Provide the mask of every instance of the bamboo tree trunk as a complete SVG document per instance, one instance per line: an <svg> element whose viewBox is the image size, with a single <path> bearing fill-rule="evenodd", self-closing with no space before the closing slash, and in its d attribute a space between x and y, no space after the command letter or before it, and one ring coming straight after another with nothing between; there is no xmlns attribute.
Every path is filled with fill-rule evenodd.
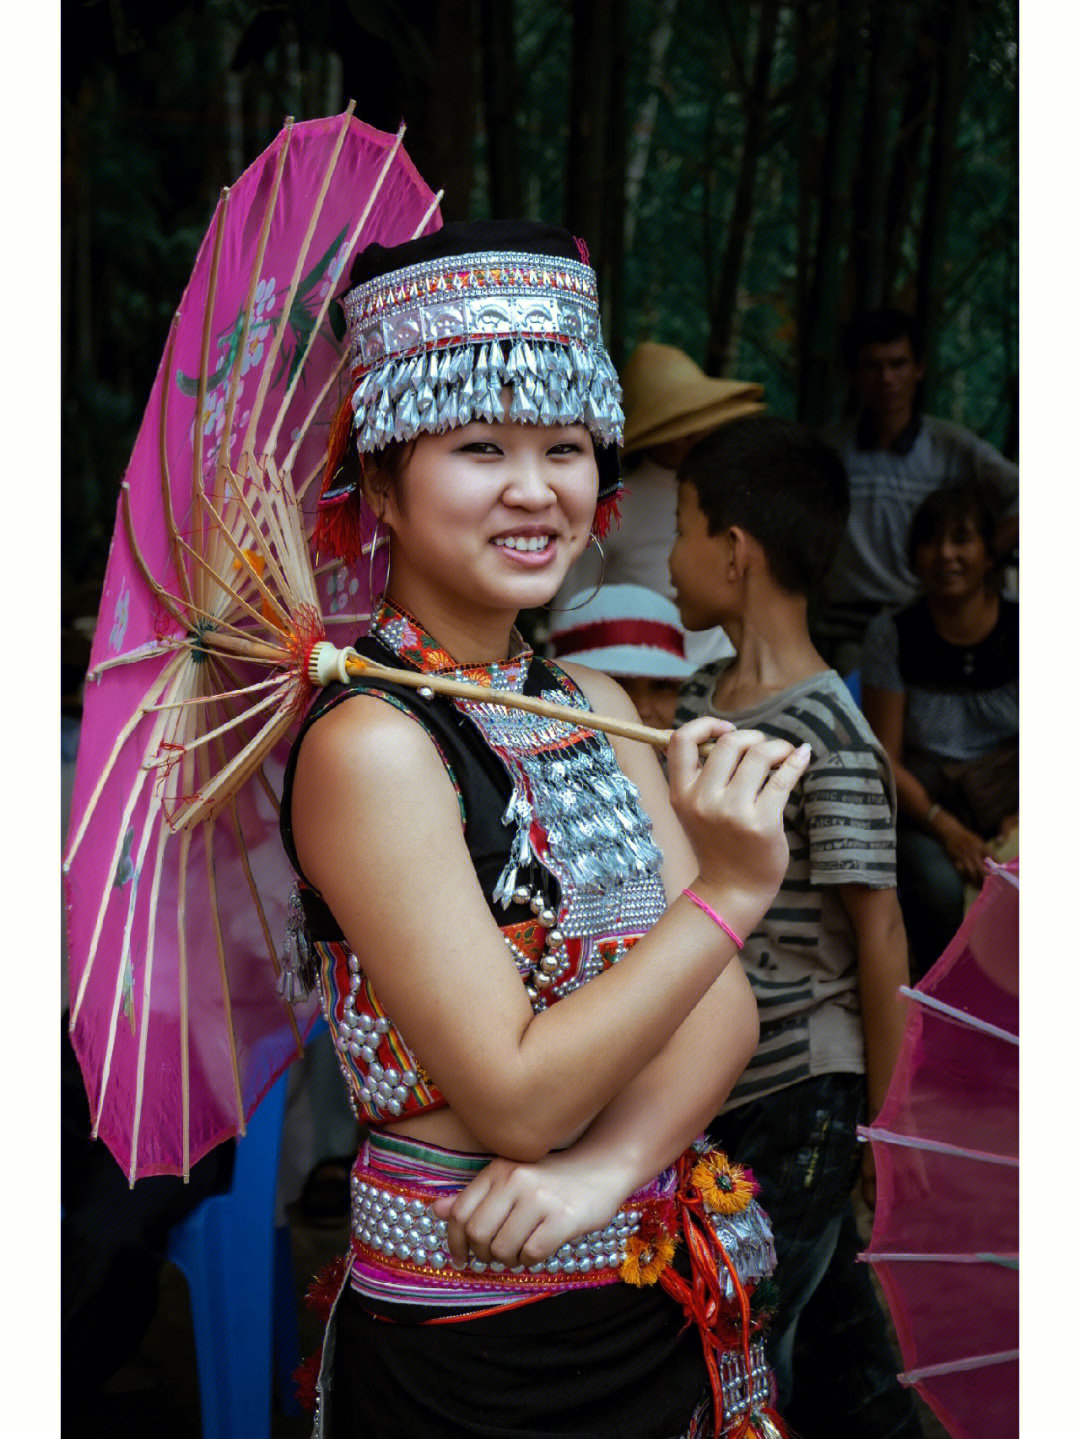
<svg viewBox="0 0 1080 1439"><path fill-rule="evenodd" d="M855 120L859 67L858 18L843 0L834 7L837 40L829 88L814 271L808 299L805 344L801 358L798 393L798 418L814 426L824 424L833 414L840 389L839 320L845 252L845 219L850 206L851 153L856 139Z"/></svg>
<svg viewBox="0 0 1080 1439"><path fill-rule="evenodd" d="M664 82L664 64L674 29L674 22L678 0L663 0L649 44L650 59L646 85L646 94L632 128L626 164L624 243L626 253L632 253L636 231L641 188L648 166L659 105L660 92Z"/></svg>
<svg viewBox="0 0 1080 1439"><path fill-rule="evenodd" d="M762 0L759 10L756 49L752 78L744 100L746 120L740 168L715 300L711 307L710 330L705 367L707 374L718 375L727 369L734 327L738 289L753 219L758 165L767 133L769 84L775 50L780 0Z"/></svg>
<svg viewBox="0 0 1080 1439"><path fill-rule="evenodd" d="M891 163L886 202L884 268L886 303L896 303L900 288L901 262L905 239L913 227L912 210L927 124L932 110L933 90L933 45L924 30L929 18L925 11L914 28L915 33L907 57L907 86Z"/></svg>
<svg viewBox="0 0 1080 1439"><path fill-rule="evenodd" d="M890 104L895 85L895 66L897 57L895 16L892 5L871 6L867 84L860 136L859 162L853 188L851 272L852 308L854 313L880 307L886 303L888 284L885 267L885 228L888 170L885 158L888 152L887 131Z"/></svg>
<svg viewBox="0 0 1080 1439"><path fill-rule="evenodd" d="M955 0L942 11L939 35L939 71L925 203L919 250L919 284L916 314L926 346L926 374L923 390L932 406L938 377L939 334L944 298L946 244L958 128L968 66L971 21L970 0Z"/></svg>
<svg viewBox="0 0 1080 1439"><path fill-rule="evenodd" d="M480 42L482 50L482 91L487 143L490 206L492 215L516 216L525 212L517 126L518 83L514 36L514 0L480 0Z"/></svg>

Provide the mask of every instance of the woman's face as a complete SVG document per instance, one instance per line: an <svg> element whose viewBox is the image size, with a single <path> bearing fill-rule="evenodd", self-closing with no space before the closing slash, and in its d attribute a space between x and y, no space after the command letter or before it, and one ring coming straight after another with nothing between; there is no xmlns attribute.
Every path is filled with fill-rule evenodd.
<svg viewBox="0 0 1080 1439"><path fill-rule="evenodd" d="M934 598L965 598L984 588L993 565L993 558L975 521L971 516L947 518L929 539L914 547L914 569L928 595Z"/></svg>
<svg viewBox="0 0 1080 1439"><path fill-rule="evenodd" d="M398 602L420 613L464 606L467 610L516 611L547 603L557 591L571 564L586 546L597 500L598 475L591 438L584 425L540 426L504 420L497 422L475 421L440 435L420 435L387 494L382 517L392 533L390 591Z"/></svg>

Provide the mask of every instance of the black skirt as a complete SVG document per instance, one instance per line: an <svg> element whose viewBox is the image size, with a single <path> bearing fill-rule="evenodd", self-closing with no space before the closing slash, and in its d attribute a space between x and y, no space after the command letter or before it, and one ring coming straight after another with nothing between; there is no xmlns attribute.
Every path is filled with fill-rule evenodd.
<svg viewBox="0 0 1080 1439"><path fill-rule="evenodd" d="M697 1327L688 1325L677 1303L657 1286L640 1289L619 1283L567 1293L453 1323L417 1323L432 1312L396 1305L374 1305L347 1287L338 1304L327 1434L333 1439L552 1439L675 1439L709 1432L712 1401Z"/></svg>

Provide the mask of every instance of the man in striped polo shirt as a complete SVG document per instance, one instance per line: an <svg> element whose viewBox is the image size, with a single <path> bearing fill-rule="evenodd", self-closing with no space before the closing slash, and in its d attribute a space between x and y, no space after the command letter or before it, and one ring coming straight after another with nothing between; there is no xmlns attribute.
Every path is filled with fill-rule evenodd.
<svg viewBox="0 0 1080 1439"><path fill-rule="evenodd" d="M797 1431L864 1435L866 1439L916 1439L920 1432L911 1397L898 1386L884 1322L865 1267L854 1263L858 1242L850 1198L863 1160L863 1191L872 1203L873 1177L869 1147L860 1153L854 1126L879 1109L899 1050L904 1014L895 990L908 979L907 945L895 889L895 789L887 757L839 677L816 652L807 629L807 601L830 566L849 512L847 478L836 454L805 428L772 416L756 415L733 421L698 444L680 467L676 538L669 561L683 623L690 630L722 624L737 653L701 668L681 690L676 723L707 713L813 748L813 757L784 814L791 863L775 902L743 947L741 958L757 999L761 1026L759 1047L710 1132L718 1144L755 1172L776 1236L779 1304L771 1333L781 1409Z"/></svg>

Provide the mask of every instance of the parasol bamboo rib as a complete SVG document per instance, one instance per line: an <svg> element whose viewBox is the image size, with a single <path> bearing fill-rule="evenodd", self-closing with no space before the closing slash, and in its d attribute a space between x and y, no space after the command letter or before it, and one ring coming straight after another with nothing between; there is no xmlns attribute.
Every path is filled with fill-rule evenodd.
<svg viewBox="0 0 1080 1439"><path fill-rule="evenodd" d="M276 448L279 432L316 338L320 332L330 305L334 297L334 285L330 284L324 296L306 341L302 355L282 398L268 435L265 450L272 454ZM333 150L330 156L313 212L309 234L305 239L303 252L305 256L322 210L340 155L355 106L355 101L350 100L342 118L343 122ZM350 255L355 246L371 204L344 244L344 255ZM399 147L404 129L403 124L390 151L391 160ZM373 193L377 195L389 165L385 165L377 181Z"/></svg>
<svg viewBox="0 0 1080 1439"><path fill-rule="evenodd" d="M270 477L270 484L264 491L261 511L273 526L278 538L281 564L283 593L290 594L294 603L305 603L318 608L319 602L311 569L310 550L299 507L288 470L279 470L270 455L265 460L265 473ZM295 576L286 582L284 575Z"/></svg>
<svg viewBox="0 0 1080 1439"><path fill-rule="evenodd" d="M130 790L121 818L116 842L107 871L108 877L102 895L89 949L87 961L71 1011L70 1028L76 1023L96 957L105 915L113 888L112 879L116 872L123 849L127 828L140 794L149 777L145 771L139 770L135 783Z"/></svg>
<svg viewBox="0 0 1080 1439"><path fill-rule="evenodd" d="M178 607L173 596L161 585L151 573L142 554L135 532L134 525L130 510L130 487L126 478L121 485L121 512L131 555L150 591L172 617L184 628L188 627L187 619ZM174 536L174 545L180 545L184 543L177 532Z"/></svg>
<svg viewBox="0 0 1080 1439"><path fill-rule="evenodd" d="M97 1138L111 1071L120 1007L123 993L125 973L129 966L131 951L131 935L138 890L138 884L156 815L152 806L146 816L135 861L128 899L128 909L118 963L112 1008L105 1054L101 1070L96 1110L92 1125L91 1136Z"/></svg>
<svg viewBox="0 0 1080 1439"><path fill-rule="evenodd" d="M158 843L151 883L147 937L147 946L143 969L142 1001L130 1153L129 1185L133 1187L136 1176L138 1144L145 1087L145 1070L149 1021L151 1009L150 996L154 955L155 926L160 894L160 884L167 844L171 832L163 821L159 824Z"/></svg>
<svg viewBox="0 0 1080 1439"><path fill-rule="evenodd" d="M423 218L415 229L411 238L416 239L422 235L426 227L445 194L445 189L441 188L434 196Z"/></svg>
<svg viewBox="0 0 1080 1439"><path fill-rule="evenodd" d="M112 878L116 873L128 825L141 791L149 777L149 772L140 766L124 807L111 860L106 871L107 876L83 972L74 1004L71 1009L70 1026L74 1028L94 964L112 888ZM164 736L166 716L159 713L154 720L144 753L156 753ZM167 693L174 696L184 677L183 665L171 666L172 675ZM84 828L80 826L80 839Z"/></svg>
<svg viewBox="0 0 1080 1439"><path fill-rule="evenodd" d="M333 386L339 379L349 360L349 350L346 348L324 382L299 428L293 441L282 462L282 469L291 471L300 447L315 417ZM322 463L312 474L317 474L322 467ZM303 498L301 493L298 498Z"/></svg>
<svg viewBox="0 0 1080 1439"><path fill-rule="evenodd" d="M962 1360L950 1361L900 1373L897 1377L903 1383L911 1385L921 1382L929 1378L988 1367L999 1364L1015 1362L1019 1357L1019 1350L1015 1349L981 1356L973 1356Z"/></svg>
<svg viewBox="0 0 1080 1439"><path fill-rule="evenodd" d="M298 501L303 501L313 481L324 473L326 459L325 452L296 489ZM337 567L339 562L335 560L328 563L325 568ZM317 573L322 572L317 569Z"/></svg>
<svg viewBox="0 0 1080 1439"><path fill-rule="evenodd" d="M272 715L249 743L235 755L224 770L217 774L206 788L192 797L190 805L183 817L182 828L187 829L203 818L222 788L229 782L234 790L259 766L266 751L292 727L294 717L289 710Z"/></svg>
<svg viewBox="0 0 1080 1439"><path fill-rule="evenodd" d="M275 811L280 813L280 801L260 764L257 775L260 785ZM235 672L221 655L215 655L212 662L217 664L228 678L236 682ZM235 713L230 702L226 701L224 707L227 713ZM240 717L246 720L246 714Z"/></svg>
<svg viewBox="0 0 1080 1439"><path fill-rule="evenodd" d="M273 453L276 448L278 435L294 393L298 381L315 339L321 328L333 296L333 286L329 286L323 300L315 322L308 336L301 360L296 369L280 403L265 446L266 452ZM303 243L302 256L306 256L336 168L355 104L350 100L336 144L329 160L313 210L309 231ZM347 240L344 253L351 254L367 221L404 136L405 126L403 122L389 148L381 170L370 193L364 209ZM294 283L299 277L299 268Z"/></svg>
<svg viewBox="0 0 1080 1439"><path fill-rule="evenodd" d="M138 706L121 730L91 794L83 815L63 862L64 872L68 871L92 818L94 811L123 747L142 719L151 696L169 692L169 688L180 672L187 657L179 651L174 658L155 678Z"/></svg>
<svg viewBox="0 0 1080 1439"><path fill-rule="evenodd" d="M282 309L282 318L274 329L272 340L260 376L260 382L252 407L242 449L248 451L254 451L257 426L262 414L272 375L284 336L286 320L291 310L332 175L351 120L351 108L354 102L350 103L342 117L332 153L318 193L312 204L312 211L308 228L298 250L292 277ZM271 434L275 439L280 417L275 419ZM274 445L269 441L263 448L272 450ZM292 384L288 392L291 398Z"/></svg>
<svg viewBox="0 0 1080 1439"><path fill-rule="evenodd" d="M235 601L237 608L241 608L262 627L273 633L276 627L269 624L258 610L247 602L221 578L220 573L194 549L182 540L180 542L202 572L211 576L218 581L219 593L224 590ZM224 613L218 609L197 610L193 608L195 614L213 628L198 637L199 648L206 648L209 634L219 634L224 629L239 639L250 641L252 637L250 631L244 629L238 624L226 618ZM291 626L291 619L286 615L286 622Z"/></svg>
<svg viewBox="0 0 1080 1439"><path fill-rule="evenodd" d="M229 810L242 868L263 934L268 954L273 965L276 977L280 978L282 967L250 864L249 854L234 793L229 799ZM290 1023L297 1048L297 1058L303 1054L303 1043L292 1005L282 997L283 1006ZM223 744L219 740L217 744L219 765L227 761Z"/></svg>
<svg viewBox="0 0 1080 1439"><path fill-rule="evenodd" d="M171 652L188 647L188 643L185 639L167 638L146 644L133 651L100 662L87 672L87 679L95 680L101 675L112 669L141 662L147 659L160 658Z"/></svg>
<svg viewBox="0 0 1080 1439"><path fill-rule="evenodd" d="M974 1016L965 1011L950 1005L922 991L905 985L898 988L900 994L924 1007L950 1018L963 1026L1019 1047L1020 1040L1018 1035Z"/></svg>
<svg viewBox="0 0 1080 1439"><path fill-rule="evenodd" d="M179 533L172 502L171 481L167 442L167 426L171 389L172 363L180 317L177 311L171 322L164 366L166 381L162 388L162 399L159 429L159 447L162 481L161 485L163 513L173 555L173 562L184 601L189 605L193 598L187 574L181 562L180 553L176 544ZM195 428L197 435L201 419L201 410Z"/></svg>
<svg viewBox="0 0 1080 1439"><path fill-rule="evenodd" d="M221 446L219 450L219 470L222 463L220 456L224 454L227 462L232 436L232 427L239 390L239 375L249 334L255 294L260 277L285 162L292 138L292 125L290 121L283 129L284 138L280 148L260 228L255 257L251 266L247 293L244 304L242 332L230 375Z"/></svg>
<svg viewBox="0 0 1080 1439"><path fill-rule="evenodd" d="M274 546L282 548L283 540L275 525L260 525L246 498L238 488L234 488L233 502L240 511L251 533L253 545L244 549L228 530L223 530L223 535L240 564L243 577L252 581L264 599L268 601L279 617L284 628L288 629L291 624L291 617L267 585L265 580L250 562L247 551L254 547L278 584L278 592L285 597L292 598L292 590L274 555ZM265 494L260 491L260 509L264 515L276 521L276 517L265 501ZM275 532L269 536L264 532L271 527Z"/></svg>
<svg viewBox="0 0 1080 1439"><path fill-rule="evenodd" d="M178 860L178 887L177 910L178 940L178 962L182 1119L182 1161L184 1180L188 1181L190 1170L190 1060L188 1048L189 1024L188 976L186 926L187 867L192 832L190 829L182 831Z"/></svg>
<svg viewBox="0 0 1080 1439"><path fill-rule="evenodd" d="M194 706L213 704L225 699L236 698L263 691L280 683L280 677L272 676L270 678L258 681L248 686L220 693L190 696L184 699L144 707L144 713L151 713L166 710L176 710Z"/></svg>
<svg viewBox="0 0 1080 1439"><path fill-rule="evenodd" d="M258 714L280 703L283 691L287 691L291 686L291 680L287 678L280 682L278 690L270 693L256 704L248 708L242 716L238 716L196 737L185 741L183 747L186 753L196 753L216 738L231 731L241 724L245 718ZM176 764L175 754L165 753L144 759L142 768L148 771L171 768Z"/></svg>
<svg viewBox="0 0 1080 1439"><path fill-rule="evenodd" d="M860 1137L865 1136L884 1143L934 1153L941 1154L1014 1168L1019 1168L1019 1158L1009 1155L971 1149L935 1140L900 1134L877 1128L867 1129L859 1125Z"/></svg>
<svg viewBox="0 0 1080 1439"><path fill-rule="evenodd" d="M232 1071L237 1124L241 1136L247 1133L235 1033L235 1026L229 988L224 941L221 924L213 852L214 827L216 816L212 814L203 822L203 844L210 903L210 911L217 954L230 1062ZM197 760L201 784L206 780L206 755L201 751Z"/></svg>
<svg viewBox="0 0 1080 1439"><path fill-rule="evenodd" d="M205 308L195 415L195 434L199 434L204 414L213 313L216 296L221 250L224 236L224 224L229 206L229 187L224 187L215 214L215 234ZM203 491L202 458L201 446L197 441L192 448L192 505L190 521L191 538L198 549L204 541L200 500ZM193 586L193 599L197 605L204 605L204 597L199 586L196 582Z"/></svg>
<svg viewBox="0 0 1080 1439"><path fill-rule="evenodd" d="M222 526L221 533L239 566L242 576L252 582L262 597L278 615L281 624L274 627L260 611L243 599L237 588L224 578L220 570L212 566L210 561L192 551L192 557L215 577L221 591L261 625L267 628L291 628L292 618L282 607L275 596L255 570L242 549L224 527L224 522L210 500L206 499L204 503L211 516Z"/></svg>

